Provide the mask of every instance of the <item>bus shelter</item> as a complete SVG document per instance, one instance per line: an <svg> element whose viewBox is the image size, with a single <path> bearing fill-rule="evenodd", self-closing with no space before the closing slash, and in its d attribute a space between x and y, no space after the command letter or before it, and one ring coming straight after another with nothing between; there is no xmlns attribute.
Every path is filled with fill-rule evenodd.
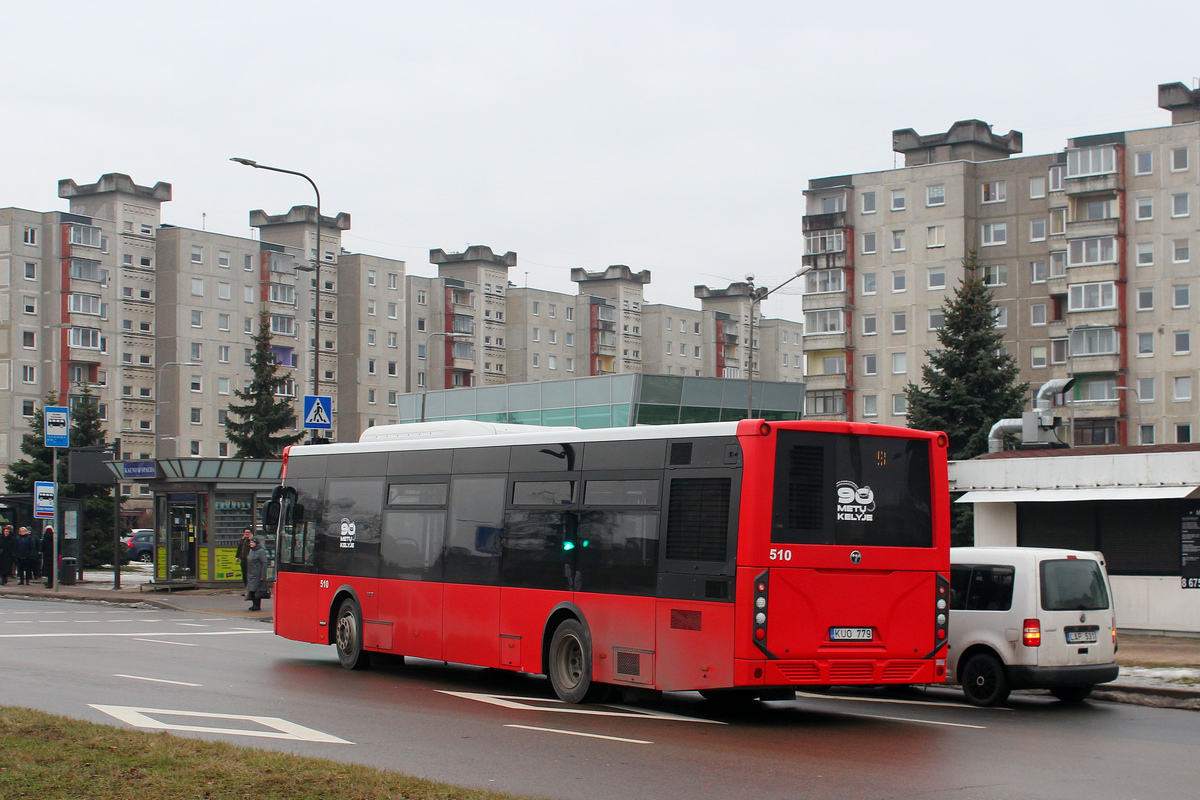
<svg viewBox="0 0 1200 800"><path fill-rule="evenodd" d="M241 583L241 566L236 557L236 550L243 531L249 527L261 536L261 507L282 478L282 460L193 458L158 460L152 476L134 478L132 482L148 485L153 495L154 519L154 586L168 589L201 587L210 588ZM263 537L264 545L271 549L275 543L268 537Z"/></svg>

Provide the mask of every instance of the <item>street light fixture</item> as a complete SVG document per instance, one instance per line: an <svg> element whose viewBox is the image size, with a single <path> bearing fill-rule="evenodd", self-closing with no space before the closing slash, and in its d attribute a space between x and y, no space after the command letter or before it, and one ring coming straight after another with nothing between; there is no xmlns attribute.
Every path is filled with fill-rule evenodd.
<svg viewBox="0 0 1200 800"><path fill-rule="evenodd" d="M764 287L754 287L753 275L747 275L747 282L750 287L751 302L750 307L749 334L747 344L747 358L746 363L748 396L747 401L747 418L753 418L753 402L754 342L753 338L754 332L755 306L774 293L811 270L812 266L804 266L782 283L771 289Z"/></svg>
<svg viewBox="0 0 1200 800"><path fill-rule="evenodd" d="M155 384L154 406L155 414L154 426L155 454L156 458L160 456L159 449L159 442L165 438L175 439L177 437L160 437L160 404L161 382L162 377L165 372L167 367L176 366L203 366L198 362L191 362L169 361L158 366Z"/></svg>
<svg viewBox="0 0 1200 800"><path fill-rule="evenodd" d="M426 413L426 398L430 374L428 366L431 360L430 357L429 344L432 339L439 336L446 337L448 341L454 341L458 335L454 332L448 331L433 331L428 334L425 340L424 349L426 361L425 378L422 384L420 422L424 422Z"/></svg>
<svg viewBox="0 0 1200 800"><path fill-rule="evenodd" d="M229 160L249 167L297 176L306 180L313 187L316 197L316 235L315 250L313 255L315 288L314 299L313 391L313 396L319 396L319 373L320 369L319 356L321 340L320 335L321 326L320 311L321 273L321 243L320 239L321 217L321 203L319 190L312 178L302 172L260 164L252 159L233 157ZM318 433L314 430L312 443L318 443Z"/></svg>

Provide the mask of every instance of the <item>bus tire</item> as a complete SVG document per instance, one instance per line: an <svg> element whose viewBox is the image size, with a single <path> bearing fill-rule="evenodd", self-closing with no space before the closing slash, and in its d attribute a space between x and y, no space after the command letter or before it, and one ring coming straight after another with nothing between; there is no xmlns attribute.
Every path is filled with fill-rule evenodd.
<svg viewBox="0 0 1200 800"><path fill-rule="evenodd" d="M346 599L341 604L337 614L335 628L335 644L341 666L349 670L367 669L370 665L370 654L362 649L362 621L361 612L356 602L352 599Z"/></svg>
<svg viewBox="0 0 1200 800"><path fill-rule="evenodd" d="M984 707L1002 705L1007 699L1011 691L1001 663L997 658L988 653L977 653L969 658L961 668L960 681L967 700L974 705Z"/></svg>
<svg viewBox="0 0 1200 800"><path fill-rule="evenodd" d="M557 697L565 703L578 704L596 697L599 687L592 684L592 651L590 638L582 624L574 619L566 619L558 626L551 639L548 663L548 676Z"/></svg>

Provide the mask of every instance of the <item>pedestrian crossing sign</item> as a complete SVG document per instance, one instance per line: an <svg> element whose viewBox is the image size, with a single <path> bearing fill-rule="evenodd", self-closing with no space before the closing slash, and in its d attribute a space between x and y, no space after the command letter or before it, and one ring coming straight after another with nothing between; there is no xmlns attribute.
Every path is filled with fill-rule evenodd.
<svg viewBox="0 0 1200 800"><path fill-rule="evenodd" d="M304 422L303 427L307 429L313 429L332 430L332 400L330 396L310 395L304 395Z"/></svg>

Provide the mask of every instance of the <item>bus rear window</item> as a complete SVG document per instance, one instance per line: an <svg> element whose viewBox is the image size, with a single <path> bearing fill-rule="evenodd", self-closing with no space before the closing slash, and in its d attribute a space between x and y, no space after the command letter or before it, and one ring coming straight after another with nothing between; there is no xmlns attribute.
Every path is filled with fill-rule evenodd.
<svg viewBox="0 0 1200 800"><path fill-rule="evenodd" d="M824 544L929 548L933 547L931 472L928 440L869 436L846 436L805 431L778 431L775 471L771 542L787 544Z"/></svg>

